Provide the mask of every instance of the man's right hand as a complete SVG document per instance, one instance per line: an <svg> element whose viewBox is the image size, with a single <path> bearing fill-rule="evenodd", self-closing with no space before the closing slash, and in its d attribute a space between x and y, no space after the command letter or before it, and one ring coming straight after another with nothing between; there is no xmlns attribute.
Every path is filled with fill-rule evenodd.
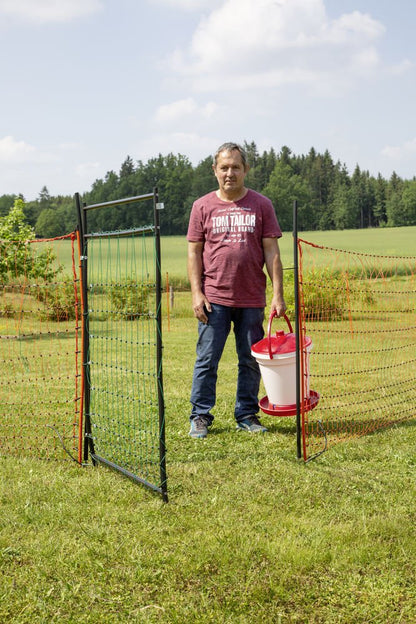
<svg viewBox="0 0 416 624"><path fill-rule="evenodd" d="M195 317L200 321L205 324L208 322L208 318L207 313L211 312L211 306L209 302L203 294L199 298L194 298L193 303L193 308Z"/></svg>

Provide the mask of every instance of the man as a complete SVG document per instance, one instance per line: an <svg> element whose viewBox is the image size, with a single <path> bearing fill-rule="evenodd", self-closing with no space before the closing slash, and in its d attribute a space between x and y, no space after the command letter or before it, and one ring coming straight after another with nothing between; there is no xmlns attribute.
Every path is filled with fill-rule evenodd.
<svg viewBox="0 0 416 624"><path fill-rule="evenodd" d="M191 286L193 310L198 322L197 356L194 369L191 396L190 437L205 438L213 421L211 411L216 401L217 368L233 322L238 360L238 378L234 415L238 429L254 433L268 431L257 418L260 375L258 364L251 354L251 345L263 338L266 279L263 269L265 265L273 285L271 308L279 316L284 315L286 307L283 295L283 274L277 238L282 235L272 204L269 199L254 191L245 187L245 178L249 170L246 153L236 143L224 143L214 155L213 170L218 183L218 190L210 193L194 202L190 217L187 236L188 244L188 274Z"/></svg>

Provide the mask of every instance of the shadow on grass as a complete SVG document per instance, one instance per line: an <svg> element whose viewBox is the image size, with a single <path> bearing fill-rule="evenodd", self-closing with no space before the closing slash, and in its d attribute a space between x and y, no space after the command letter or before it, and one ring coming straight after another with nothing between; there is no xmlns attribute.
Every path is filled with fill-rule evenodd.
<svg viewBox="0 0 416 624"><path fill-rule="evenodd" d="M416 416L406 416L401 419L393 420L372 418L366 421L360 421L356 419L325 420L314 422L310 432L311 435L320 437L323 429L328 436L340 436L354 438L378 434L394 428L411 427L416 426ZM317 422L319 428L316 429Z"/></svg>
<svg viewBox="0 0 416 624"><path fill-rule="evenodd" d="M291 419L275 417L271 422L270 420L266 423L264 423L270 433L291 434L289 435L295 434L297 430L295 418L289 418Z"/></svg>
<svg viewBox="0 0 416 624"><path fill-rule="evenodd" d="M69 329L59 330L54 331L38 332L5 335L0 335L0 340L17 341L25 341L48 340L55 340L59 337L59 340L66 339L71 339L73 340L76 334L75 330L73 328Z"/></svg>

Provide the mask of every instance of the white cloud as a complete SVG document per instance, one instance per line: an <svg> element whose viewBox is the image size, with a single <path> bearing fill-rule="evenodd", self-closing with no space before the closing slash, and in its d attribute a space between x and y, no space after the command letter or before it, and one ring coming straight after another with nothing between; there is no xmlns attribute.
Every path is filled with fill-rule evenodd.
<svg viewBox="0 0 416 624"><path fill-rule="evenodd" d="M192 11L199 11L206 8L212 8L217 5L224 0L148 0L149 5L167 6L165 7L176 8L181 10Z"/></svg>
<svg viewBox="0 0 416 624"><path fill-rule="evenodd" d="M155 114L155 121L162 123L169 123L175 121L188 120L196 115L199 117L210 118L218 111L218 105L214 102L207 102L204 106L200 107L193 98L186 98L164 105L159 106Z"/></svg>
<svg viewBox="0 0 416 624"><path fill-rule="evenodd" d="M218 112L220 108L218 104L214 102L207 102L201 110L203 116L208 119L212 118Z"/></svg>
<svg viewBox="0 0 416 624"><path fill-rule="evenodd" d="M13 136L4 136L0 141L0 162L7 164L39 163L49 162L55 158L50 154L38 151L35 147L30 144L23 141L16 140Z"/></svg>
<svg viewBox="0 0 416 624"><path fill-rule="evenodd" d="M385 146L382 150L382 155L387 158L394 161L400 161L412 156L416 155L416 137L411 140L405 142L401 145L397 146Z"/></svg>
<svg viewBox="0 0 416 624"><path fill-rule="evenodd" d="M88 15L96 12L102 8L102 4L101 0L0 0L0 18L5 16L19 19L19 20L39 23L54 22L63 22Z"/></svg>
<svg viewBox="0 0 416 624"><path fill-rule="evenodd" d="M195 111L197 107L196 103L191 97L186 99L179 100L167 105L163 105L159 106L157 110L155 115L156 121L163 122L170 122L182 117L187 116Z"/></svg>
<svg viewBox="0 0 416 624"><path fill-rule="evenodd" d="M98 162L87 162L78 164L75 169L77 175L82 179L91 179L99 175L100 171L101 164Z"/></svg>
<svg viewBox="0 0 416 624"><path fill-rule="evenodd" d="M73 151L78 150L83 148L82 144L77 142L65 142L58 145L59 149L63 151Z"/></svg>
<svg viewBox="0 0 416 624"><path fill-rule="evenodd" d="M415 63L406 58L407 59L404 59L398 63L389 67L388 69L391 74L396 76L400 76L406 73L415 67Z"/></svg>
<svg viewBox="0 0 416 624"><path fill-rule="evenodd" d="M172 153L178 153L186 156L195 166L201 159L201 154L205 156L214 153L215 149L223 142L223 138L214 136L211 133L209 137L193 132L165 132L162 134L154 134L146 139L141 140L139 145L135 146L135 153L139 159L145 161L150 158L154 157L157 153L165 154Z"/></svg>
<svg viewBox="0 0 416 624"><path fill-rule="evenodd" d="M170 64L174 71L190 80L194 89L198 91L247 89L247 87L278 87L289 83L311 84L316 91L323 87L328 92L328 83L333 82L338 90L358 77L371 75L380 65L376 44L385 31L384 26L370 16L356 11L332 20L327 14L322 0L226 0L222 5L201 20L186 50L177 50L171 55Z"/></svg>
<svg viewBox="0 0 416 624"><path fill-rule="evenodd" d="M385 27L379 22L373 19L370 15L362 13L358 11L354 11L349 14L344 14L338 19L331 21L326 19L326 30L329 41L339 44L342 43L349 43L355 40L359 46L364 41L369 41L379 38L385 31Z"/></svg>
<svg viewBox="0 0 416 624"><path fill-rule="evenodd" d="M24 162L32 159L36 151L34 147L22 141L17 141L10 135L0 139L0 161L6 163Z"/></svg>

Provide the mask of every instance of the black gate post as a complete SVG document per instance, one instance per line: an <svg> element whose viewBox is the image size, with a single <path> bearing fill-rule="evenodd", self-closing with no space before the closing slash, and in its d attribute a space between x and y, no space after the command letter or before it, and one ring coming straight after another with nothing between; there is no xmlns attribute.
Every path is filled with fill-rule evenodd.
<svg viewBox="0 0 416 624"><path fill-rule="evenodd" d="M78 217L78 224L80 236L81 257L80 258L82 283L82 300L83 304L82 317L82 331L83 341L82 346L83 352L82 373L83 377L84 399L84 451L83 455L85 463L88 459L89 453L94 454L94 445L91 432L90 409L90 385L89 362L89 350L88 295L88 246L86 236L87 227L86 218L86 213L83 207L79 193L75 193L75 198Z"/></svg>
<svg viewBox="0 0 416 624"><path fill-rule="evenodd" d="M299 294L298 252L298 205L295 199L293 206L293 245L294 267L294 299L295 315L296 349L296 423L297 445L297 458L300 459L302 455L302 450L301 446L302 438L301 408L300 363L301 354L300 351L300 317Z"/></svg>
<svg viewBox="0 0 416 624"><path fill-rule="evenodd" d="M158 189L154 188L154 209L155 239L156 265L156 292L157 336L157 380L158 398L159 420L159 440L161 490L163 501L168 502L167 489L166 458L165 425L165 407L163 389L163 381L162 358L163 345L162 340L162 306L161 293L162 289L161 270L160 220L159 211L164 208L163 203L159 203Z"/></svg>

